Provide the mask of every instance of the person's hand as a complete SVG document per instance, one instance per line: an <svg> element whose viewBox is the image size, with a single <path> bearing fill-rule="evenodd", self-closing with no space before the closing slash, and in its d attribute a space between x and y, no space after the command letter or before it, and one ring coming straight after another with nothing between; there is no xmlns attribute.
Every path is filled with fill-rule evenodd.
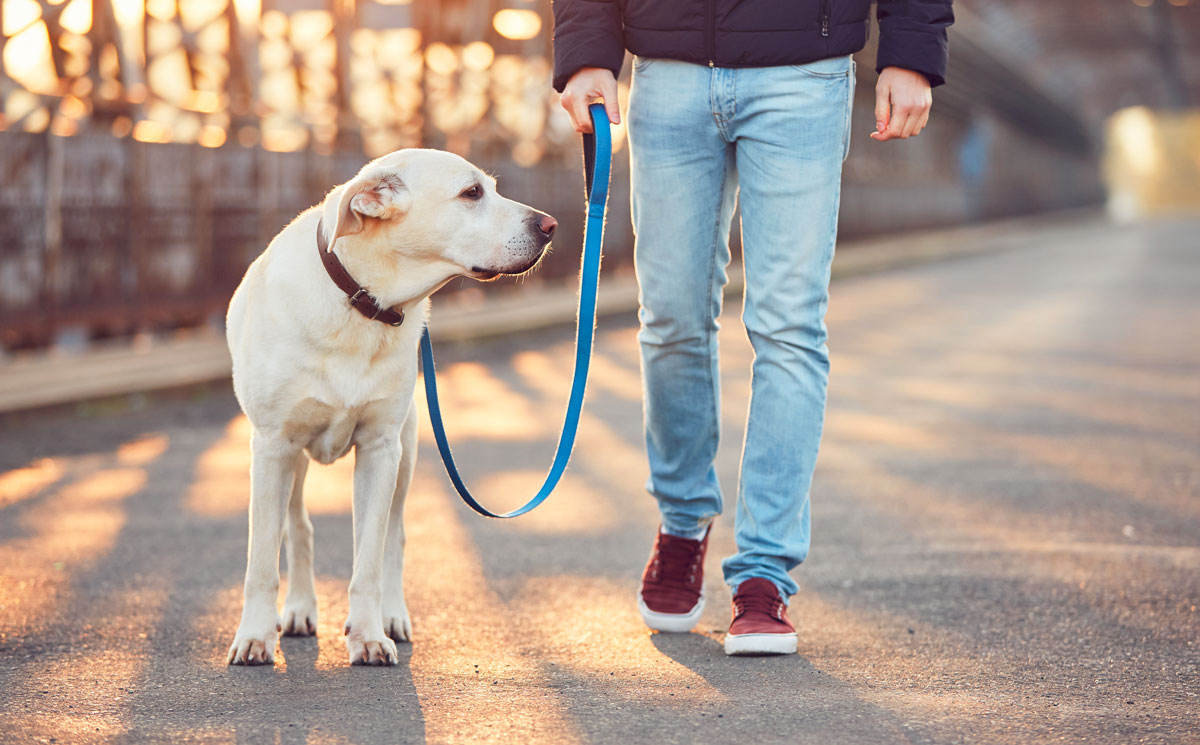
<svg viewBox="0 0 1200 745"><path fill-rule="evenodd" d="M576 72L569 80L561 95L560 103L568 113L576 131L590 133L593 129L587 106L598 99L602 99L609 119L612 124L618 124L620 119L616 79L611 70L606 68L586 67Z"/></svg>
<svg viewBox="0 0 1200 745"><path fill-rule="evenodd" d="M876 87L876 130L869 137L881 143L893 139L905 139L919 134L927 124L932 103L931 87L928 80L923 74L902 68L892 66L884 68L880 73Z"/></svg>

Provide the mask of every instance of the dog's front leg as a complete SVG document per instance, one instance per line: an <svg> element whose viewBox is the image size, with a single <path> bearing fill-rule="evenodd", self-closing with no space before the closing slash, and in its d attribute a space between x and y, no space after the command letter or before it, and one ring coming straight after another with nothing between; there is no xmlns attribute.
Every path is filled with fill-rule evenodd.
<svg viewBox="0 0 1200 745"><path fill-rule="evenodd" d="M354 564L349 590L349 613L345 628L350 664L393 665L399 661L395 643L386 635L382 621L382 578L389 514L400 461L400 446L394 432L390 436L382 434L360 440L356 445L353 508Z"/></svg>
<svg viewBox="0 0 1200 745"><path fill-rule="evenodd" d="M401 459L389 516L383 585L383 622L385 631L395 642L412 641L412 624L406 606L403 581L405 538L403 518L405 500L413 478L417 449L417 420L416 405L412 404L401 429Z"/></svg>
<svg viewBox="0 0 1200 745"><path fill-rule="evenodd" d="M251 470L250 532L242 618L227 657L228 664L252 665L273 663L280 628L276 605L279 586L279 570L278 563L284 517L294 477L295 449L285 440L255 431L251 438L252 463Z"/></svg>

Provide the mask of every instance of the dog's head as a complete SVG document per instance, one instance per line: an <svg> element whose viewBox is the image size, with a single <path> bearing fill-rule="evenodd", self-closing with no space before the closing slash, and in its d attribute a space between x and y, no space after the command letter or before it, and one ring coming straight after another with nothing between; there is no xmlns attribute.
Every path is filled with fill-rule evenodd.
<svg viewBox="0 0 1200 745"><path fill-rule="evenodd" d="M486 281L500 275L522 274L534 267L549 245L557 223L551 216L504 197L497 192L495 180L464 159L448 152L424 149L408 149L395 152L368 163L355 178L330 192L321 209L330 248L339 238L352 237L350 251L361 261L371 261L419 275L419 279L434 288L453 276L463 275Z"/></svg>

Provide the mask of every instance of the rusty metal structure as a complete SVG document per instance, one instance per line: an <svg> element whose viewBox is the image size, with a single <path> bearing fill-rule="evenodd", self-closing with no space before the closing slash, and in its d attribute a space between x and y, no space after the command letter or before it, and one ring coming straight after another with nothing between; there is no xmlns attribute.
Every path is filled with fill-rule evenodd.
<svg viewBox="0 0 1200 745"><path fill-rule="evenodd" d="M91 336L125 335L135 330L203 323L219 314L246 266L285 222L356 171L367 157L414 145L451 148L506 176L509 193L528 180L524 169L537 163L538 182L517 195L555 210L572 226L579 186L573 172L576 142L565 121L552 119L554 103L549 90L549 5L481 0L397 4L358 0L3 0L0 59L0 341L9 348L46 345L63 328L83 328Z"/></svg>
<svg viewBox="0 0 1200 745"><path fill-rule="evenodd" d="M81 132L103 132L151 143L184 142L219 148L228 141L278 152L310 149L320 154L341 150L363 150L374 155L416 143L457 148L510 146L521 162L536 163L547 143L563 143L566 132L546 132L550 96L541 84L548 70L549 5L515 0L510 8L494 0L456 0L402 4L372 0L4 0L0 47L0 97L3 129L71 135Z"/></svg>
<svg viewBox="0 0 1200 745"><path fill-rule="evenodd" d="M246 266L280 227L373 156L401 147L426 146L456 151L499 175L506 193L557 215L561 245L532 282L569 281L574 275L582 189L577 140L550 87L550 0L1 0L0 50L0 349L43 347L68 329L95 338L214 322ZM1144 78L1175 66L1180 71L1166 88L1196 100L1195 10L1190 0L1170 0L1170 29L1179 48L1155 53L1150 12L1169 0L963 0L953 37L951 84L937 92L934 121L926 137L882 148L864 139L873 126L873 49L860 54L854 146L846 166L841 231L846 236L910 229L1096 202L1102 197L1097 161L1098 117L1150 88ZM1116 84L1069 61L1102 52L1115 28L1133 16L1145 22L1135 42L1121 48L1136 70ZM628 271L632 251L620 130L605 271ZM1050 21L1065 41L1053 44L1039 28ZM1067 26L1071 11L1086 19L1078 33ZM1041 61L1054 61L1062 74L1049 74Z"/></svg>

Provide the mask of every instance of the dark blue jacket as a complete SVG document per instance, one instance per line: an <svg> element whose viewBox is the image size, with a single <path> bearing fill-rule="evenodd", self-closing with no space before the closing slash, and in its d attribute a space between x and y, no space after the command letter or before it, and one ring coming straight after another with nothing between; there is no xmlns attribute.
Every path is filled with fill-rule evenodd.
<svg viewBox="0 0 1200 745"><path fill-rule="evenodd" d="M857 52L867 43L871 0L554 0L554 88L561 92L569 78L582 67L603 67L619 72L626 49L639 56L667 58L720 67L758 67L801 64ZM944 83L948 49L946 28L953 22L952 0L878 0L877 16L880 28L877 70L893 65L923 73L934 86Z"/></svg>

